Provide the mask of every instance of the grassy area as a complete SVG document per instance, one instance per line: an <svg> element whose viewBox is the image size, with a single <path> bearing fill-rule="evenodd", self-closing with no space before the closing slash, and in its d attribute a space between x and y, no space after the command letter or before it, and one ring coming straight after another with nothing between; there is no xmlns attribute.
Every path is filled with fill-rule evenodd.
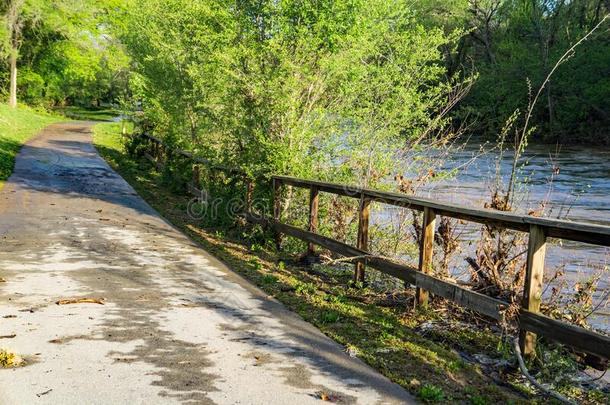
<svg viewBox="0 0 610 405"><path fill-rule="evenodd" d="M15 158L23 143L36 134L46 126L52 123L65 120L65 118L21 106L16 109L11 108L5 104L0 104L0 188L13 171Z"/></svg>
<svg viewBox="0 0 610 405"><path fill-rule="evenodd" d="M482 354L495 361L505 361L512 358L511 350L485 322L474 324L459 321L461 309L449 307L452 317L445 316L446 306L433 306L426 312L411 310L412 292L408 291L402 296L383 296L367 288L351 288L348 281L351 277L351 270L321 265L306 267L285 252L277 252L273 247L253 242L252 234L257 232L256 228L236 227L231 231L224 229L206 229L186 214L186 206L190 197L177 194L163 185L162 175L154 171L147 161L133 161L126 153L120 138L118 124L100 124L95 127L94 141L99 152L157 211L209 251L266 292L276 298L346 348L347 352L357 356L418 397L422 402L478 404L507 403L546 403L547 401L534 396L516 369L484 365L467 359ZM582 394L580 398L583 403L600 403L599 399ZM425 326L433 322L442 323L442 328L430 329Z"/></svg>
<svg viewBox="0 0 610 405"><path fill-rule="evenodd" d="M68 107L57 108L56 111L70 118L78 120L97 121L110 121L116 117L120 115L120 112L112 108L101 108L97 109L91 108L86 108L75 106L66 106Z"/></svg>

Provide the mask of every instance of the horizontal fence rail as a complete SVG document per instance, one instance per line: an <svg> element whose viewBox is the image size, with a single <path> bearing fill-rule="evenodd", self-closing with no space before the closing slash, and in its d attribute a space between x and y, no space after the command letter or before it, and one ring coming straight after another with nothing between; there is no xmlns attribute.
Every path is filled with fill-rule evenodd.
<svg viewBox="0 0 610 405"><path fill-rule="evenodd" d="M251 212L251 201L254 183L242 170L213 163L185 151L177 150L172 152L192 161L193 167L193 182L196 189L199 181L199 164L246 179L246 205L244 215L249 222L266 225L276 232L278 246L284 234L308 243L307 254L313 254L315 245L352 260L355 265L355 281L364 281L365 266L367 266L417 287L416 304L426 306L429 293L442 297L462 306L499 321L504 320L509 303L460 286L429 274L432 261L436 217L444 216L496 227L529 233L524 296L516 318L521 331L520 338L523 353L530 356L534 354L536 335L540 335L578 350L610 360L610 337L605 335L544 316L540 312L544 263L547 238L554 238L610 247L610 227L545 218L541 218L485 209L477 209L420 198L398 193L384 192L360 187L281 176L272 176L273 200L273 216L269 217ZM370 202L382 203L424 212L424 219L420 249L420 259L418 268L395 262L375 255L367 251L369 239L368 230ZM360 199L357 243L355 247L317 233L318 227L318 200L320 192ZM309 189L309 229L305 230L281 222L281 189L286 186ZM166 147L161 139L146 134L142 136L150 141L151 151L147 155L159 168L159 147Z"/></svg>
<svg viewBox="0 0 610 405"><path fill-rule="evenodd" d="M530 233L526 274L525 296L517 320L521 331L521 345L525 354L533 355L535 347L535 333L579 350L605 358L610 358L610 337L546 317L539 313L542 289L542 275L544 264L544 248L547 237L551 237L605 246L610 246L610 227L520 215L484 209L476 209L395 193L378 191L359 187L273 175L275 187L282 185L315 190L356 199L378 202L424 212L423 234L420 246L420 263L418 268L396 263L332 239L279 222L278 218L263 220L278 232L318 245L346 257L366 257L366 265L415 286L418 290L417 301L419 305L427 305L427 291L497 320L501 320L510 304L427 274L431 259L434 234L434 218L438 215ZM359 226L358 240L362 230ZM257 220L249 216L250 221Z"/></svg>
<svg viewBox="0 0 610 405"><path fill-rule="evenodd" d="M598 225L573 222L561 220L520 215L487 209L477 209L420 198L398 193L384 192L353 186L300 179L286 176L273 176L274 179L283 184L303 188L315 187L320 191L358 199L363 196L373 201L420 211L429 208L435 211L437 215L450 217L483 224L496 225L503 228L525 232L529 232L530 225L537 225L546 229L548 237L587 243L604 246L610 246L610 227Z"/></svg>

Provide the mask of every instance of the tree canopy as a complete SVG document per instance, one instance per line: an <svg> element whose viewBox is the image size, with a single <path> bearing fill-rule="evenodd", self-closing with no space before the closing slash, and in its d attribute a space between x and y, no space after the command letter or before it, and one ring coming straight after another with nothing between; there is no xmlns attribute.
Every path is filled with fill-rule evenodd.
<svg viewBox="0 0 610 405"><path fill-rule="evenodd" d="M118 102L128 96L144 103L147 116L159 129L178 142L188 142L210 156L227 150L222 159L249 158L249 153L270 149L268 156L284 153L292 161L309 162L309 167L348 159L338 150L368 150L361 155L351 152L350 159L384 161L384 148L416 144L418 139L434 137L467 120L473 133L494 137L514 109L525 109L533 89L540 85L562 53L610 13L608 0L462 0L451 2L436 0L401 1L325 0L199 0L4 0L1 4L0 52L5 68L0 75L0 86L7 96L18 92L21 102L48 105ZM534 112L538 140L554 142L609 142L610 43L607 24L588 40L553 76ZM281 163L258 159L261 168ZM379 156L367 155L373 145ZM463 98L471 83L473 89Z"/></svg>
<svg viewBox="0 0 610 405"><path fill-rule="evenodd" d="M458 29L447 33L441 28L426 27L418 21L411 2L401 0L389 1L306 1L300 0L227 2L223 1L192 2L185 0L134 0L129 7L120 37L133 61L133 88L145 103L145 111L158 130L178 143L190 145L209 157L247 167L256 172L276 171L295 174L340 177L367 182L382 179L393 165L394 158L390 152L435 137L446 129L450 117L443 113L456 88L463 85L463 79L447 76L441 47L453 48L463 33Z"/></svg>
<svg viewBox="0 0 610 405"><path fill-rule="evenodd" d="M8 84L11 71L10 61L12 56L16 61L15 71L20 100L30 104L58 105L67 103L87 105L96 100L115 98L125 87L122 82L128 67L128 60L121 47L110 34L109 14L115 12L119 4L116 0L103 1L83 0L5 0L2 4L4 25L0 35L1 52L7 59L7 69L2 71L0 82L7 93L10 91Z"/></svg>

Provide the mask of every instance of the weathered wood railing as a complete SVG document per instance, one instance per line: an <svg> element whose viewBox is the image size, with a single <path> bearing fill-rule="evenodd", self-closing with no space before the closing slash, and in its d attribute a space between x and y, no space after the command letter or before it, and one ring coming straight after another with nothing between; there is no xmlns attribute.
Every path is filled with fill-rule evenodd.
<svg viewBox="0 0 610 405"><path fill-rule="evenodd" d="M189 160L192 164L192 178L188 185L189 190L192 194L197 196L201 195L201 167L204 166L209 169L225 173L242 179L246 186L245 203L245 208L248 213L252 207L255 180L244 171L233 167L214 163L204 158L194 156L191 152L180 150L170 150L166 143L162 140L152 135L145 133L139 135L149 142L150 150L145 152L144 156L160 170L164 165L163 160L168 158L170 154L175 154L180 157Z"/></svg>
<svg viewBox="0 0 610 405"><path fill-rule="evenodd" d="M425 306L428 302L428 292L437 295L496 320L502 320L510 304L501 300L473 291L429 274L432 266L435 226L435 220L439 215L529 233L524 294L517 318L521 334L521 344L524 355L534 354L536 334L585 352L610 360L610 337L547 317L539 313L541 300L547 238L554 238L604 246L610 246L610 227L528 216L485 209L475 209L397 193L385 192L352 186L280 176L272 176L272 185L274 197L272 218L250 212L254 181L247 179L245 218L252 222L265 224L275 230L279 242L282 234L308 242L308 253L313 253L315 244L347 258L353 258L355 265L355 281L364 281L366 265L416 287L416 304ZM370 205L372 201L423 212L424 217L420 245L420 259L418 268L395 262L368 252L369 237L368 233ZM355 247L317 233L319 223L318 206L320 192L359 199L357 246ZM281 191L283 187L293 187L309 189L309 216L308 229L304 230L281 222ZM193 178L198 181L198 164L206 164L209 168L244 177L245 173L240 170L210 163L187 152L177 151L180 155L193 161ZM145 135L157 147L164 144L157 138ZM153 154L150 159L157 164L157 157Z"/></svg>
<svg viewBox="0 0 610 405"><path fill-rule="evenodd" d="M314 244L346 257L356 257L355 280L364 280L364 265L400 279L417 288L416 300L419 305L427 305L429 292L438 295L477 312L498 320L502 319L509 303L473 291L430 275L432 262L436 216L445 216L529 233L526 279L523 300L518 316L518 321L521 331L521 345L525 354L531 355L535 347L535 336L538 334L580 350L606 358L610 358L610 337L546 317L539 313L541 300L546 241L549 237L610 247L610 227L528 216L483 209L476 209L395 193L384 192L351 186L279 176L273 176L275 195L273 218L264 220L278 232L309 242L308 251L312 251ZM424 212L424 216L420 246L420 258L418 268L396 263L374 255L367 251L370 202L378 202ZM320 191L328 193L359 199L359 222L356 248L318 234L318 200ZM282 185L310 189L310 204L309 227L307 231L282 223L279 217L280 207L279 193ZM254 222L258 219L249 216Z"/></svg>

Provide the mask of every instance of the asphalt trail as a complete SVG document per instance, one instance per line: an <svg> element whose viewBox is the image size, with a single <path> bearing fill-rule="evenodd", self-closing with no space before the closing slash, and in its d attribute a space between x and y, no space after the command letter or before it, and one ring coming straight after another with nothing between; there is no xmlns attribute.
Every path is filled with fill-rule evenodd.
<svg viewBox="0 0 610 405"><path fill-rule="evenodd" d="M24 146L17 158L15 171L0 193L0 276L7 282L0 282L0 336L16 334L15 338L0 338L0 345L24 356L27 364L21 368L0 370L0 404L157 404L181 403L204 404L291 404L320 403L319 395L322 391L341 403L383 404L415 402L405 391L355 358L351 358L337 344L225 266L166 222L98 155L92 144L89 123L54 124ZM105 305L90 303L56 305L57 300L82 297L103 298Z"/></svg>

